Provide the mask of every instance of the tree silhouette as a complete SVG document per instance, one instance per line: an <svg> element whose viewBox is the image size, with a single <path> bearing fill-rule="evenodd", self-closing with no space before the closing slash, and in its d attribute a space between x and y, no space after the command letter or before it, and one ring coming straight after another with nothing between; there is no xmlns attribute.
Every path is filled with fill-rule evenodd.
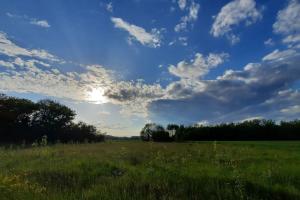
<svg viewBox="0 0 300 200"><path fill-rule="evenodd" d="M141 131L140 135L142 140L145 141L151 141L149 140L160 142L168 142L173 140L173 137L171 137L169 131L174 129L172 129L165 131L164 127L160 125L158 125L154 123L149 123L144 126L144 127ZM175 128L173 127L168 127L171 128Z"/></svg>
<svg viewBox="0 0 300 200"><path fill-rule="evenodd" d="M279 124L277 124L272 120L266 120L264 119L260 120L256 119L256 120L240 122L238 123L226 123L214 125L188 126L178 125L174 124L170 124L166 127L168 131L172 130L176 130L174 138L175 141L194 141L217 140L300 140L300 120L296 120L288 122L283 121ZM148 139L146 141L152 140L155 141L167 141L167 135L165 132L158 130L150 129L150 131L146 128L150 125L145 126L141 133L142 139L144 134L146 133ZM172 139L169 134L169 141L173 140Z"/></svg>
<svg viewBox="0 0 300 200"><path fill-rule="evenodd" d="M48 99L39 101L40 102L35 103L29 100L11 97L1 94L0 97L0 143L10 143L31 142L46 137L49 142L54 142L58 141L67 142L71 141L76 142L82 142L87 141L91 142L102 141L104 140L104 136L100 134L94 126L86 124L82 122L78 123L73 123L76 113L66 106L54 101Z"/></svg>

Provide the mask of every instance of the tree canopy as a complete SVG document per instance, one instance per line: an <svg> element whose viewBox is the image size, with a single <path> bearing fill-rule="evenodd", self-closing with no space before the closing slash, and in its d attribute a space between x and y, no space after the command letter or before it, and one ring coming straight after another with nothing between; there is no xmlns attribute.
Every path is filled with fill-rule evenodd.
<svg viewBox="0 0 300 200"><path fill-rule="evenodd" d="M283 121L279 123L275 123L275 121L271 120L257 120L246 121L237 123L226 123L215 125L201 125L187 126L172 124L167 125L166 132L162 126L160 126L160 129L151 129L148 127L155 127L155 124L147 125L143 128L141 132L141 136L142 140L149 141L191 141L214 140L300 140L300 120L288 121ZM173 130L176 134L171 134Z"/></svg>
<svg viewBox="0 0 300 200"><path fill-rule="evenodd" d="M100 141L104 139L104 136L93 126L82 122L76 123L73 121L76 115L75 111L72 110L66 106L52 100L47 99L39 101L35 103L29 100L11 97L1 94L0 97L0 143L32 142L46 136L50 142L54 142L58 141L67 142L71 141L75 142L92 141Z"/></svg>

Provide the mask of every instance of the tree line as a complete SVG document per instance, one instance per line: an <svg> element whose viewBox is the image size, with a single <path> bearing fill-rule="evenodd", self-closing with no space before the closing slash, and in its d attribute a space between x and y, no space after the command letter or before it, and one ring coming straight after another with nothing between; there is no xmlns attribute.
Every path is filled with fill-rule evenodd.
<svg viewBox="0 0 300 200"><path fill-rule="evenodd" d="M47 99L41 100L36 103L26 99L11 97L0 93L0 143L30 143L35 142L43 138L47 138L47 141L52 143L59 142L65 143L70 142L98 142L104 140L104 135L97 130L95 126L80 122L76 123L73 121L76 115L75 112L66 106L54 101Z"/></svg>
<svg viewBox="0 0 300 200"><path fill-rule="evenodd" d="M257 119L253 120L235 123L226 123L215 125L202 125L188 126L173 124L169 124L165 129L163 126L153 123L145 125L140 134L142 141L159 141L163 142L178 141L197 141L214 140L225 141L258 140L300 140L300 120L288 121L282 121L279 123L274 122L276 121L263 119L262 120Z"/></svg>

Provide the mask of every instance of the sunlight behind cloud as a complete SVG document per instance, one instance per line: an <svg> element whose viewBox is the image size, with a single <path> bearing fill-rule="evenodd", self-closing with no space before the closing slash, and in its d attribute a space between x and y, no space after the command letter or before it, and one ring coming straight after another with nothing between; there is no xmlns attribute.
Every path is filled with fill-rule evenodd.
<svg viewBox="0 0 300 200"><path fill-rule="evenodd" d="M104 96L104 92L103 88L93 88L92 90L87 92L87 100L91 102L96 104L100 104L107 103L108 101L108 99Z"/></svg>

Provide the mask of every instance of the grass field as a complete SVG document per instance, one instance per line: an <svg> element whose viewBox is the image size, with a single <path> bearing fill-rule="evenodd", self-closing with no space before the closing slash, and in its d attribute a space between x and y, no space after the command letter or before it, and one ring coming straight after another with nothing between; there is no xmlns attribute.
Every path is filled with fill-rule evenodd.
<svg viewBox="0 0 300 200"><path fill-rule="evenodd" d="M146 143L135 141L137 142L109 142L94 144L70 144L66 145L60 144L52 146L29 148L0 148L0 199L65 199L181 199L263 199L300 199L300 142L217 142L177 143Z"/></svg>

